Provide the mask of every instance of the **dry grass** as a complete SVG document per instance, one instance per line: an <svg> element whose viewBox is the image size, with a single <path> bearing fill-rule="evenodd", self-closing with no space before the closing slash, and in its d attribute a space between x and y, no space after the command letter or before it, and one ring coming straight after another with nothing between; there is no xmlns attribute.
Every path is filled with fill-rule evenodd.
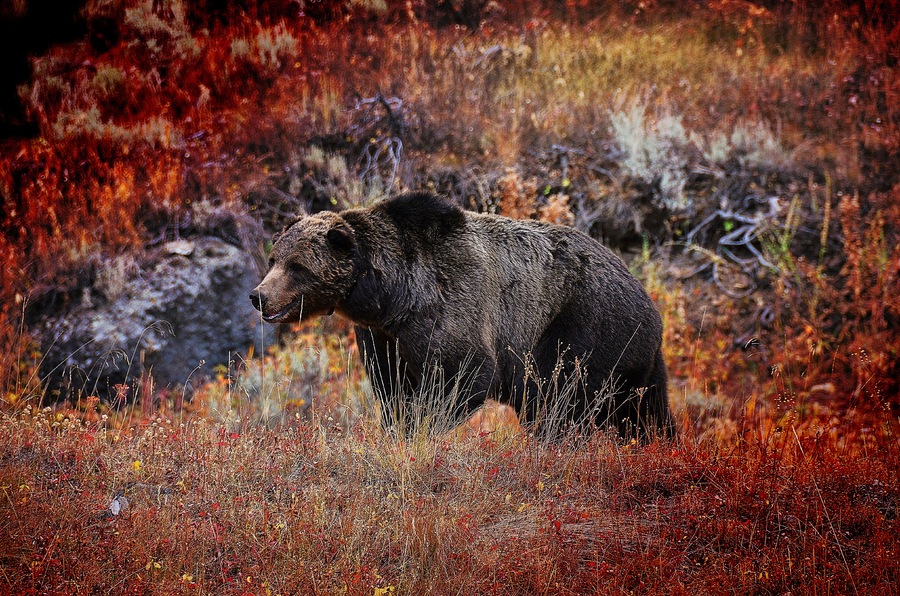
<svg viewBox="0 0 900 596"><path fill-rule="evenodd" d="M722 592L887 593L896 588L900 489L895 471L900 460L895 423L882 418L877 426L848 437L841 426L769 428L764 421L744 422L737 438L701 440L686 432L677 443L635 448L599 436L588 442L543 444L515 434L477 436L461 439L416 437L404 443L363 421L344 431L305 423L270 431L255 427L238 434L204 418L161 417L116 429L111 420L77 413L29 410L3 419L1 460L3 585L14 593L354 593L440 594L455 593L718 593Z"/></svg>

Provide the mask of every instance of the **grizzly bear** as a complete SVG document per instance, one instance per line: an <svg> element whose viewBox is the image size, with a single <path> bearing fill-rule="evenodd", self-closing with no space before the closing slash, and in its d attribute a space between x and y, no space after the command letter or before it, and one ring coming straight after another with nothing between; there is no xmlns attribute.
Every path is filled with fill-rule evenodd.
<svg viewBox="0 0 900 596"><path fill-rule="evenodd" d="M653 302L619 257L590 237L569 227L465 211L432 193L406 193L368 207L301 217L275 238L269 259L269 271L249 298L267 322L294 322L304 317L338 313L355 323L358 346L387 425L403 421L396 417L426 394L454 401L452 416L459 423L489 398L512 405L525 421L547 426L546 416L562 417L580 428L613 426L622 437L673 436L674 428L667 399L666 370L661 349L662 319Z"/></svg>

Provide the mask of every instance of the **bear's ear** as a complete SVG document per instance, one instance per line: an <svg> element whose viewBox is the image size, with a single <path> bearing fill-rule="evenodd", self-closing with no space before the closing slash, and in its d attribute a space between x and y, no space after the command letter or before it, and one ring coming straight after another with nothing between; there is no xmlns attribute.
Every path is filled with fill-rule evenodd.
<svg viewBox="0 0 900 596"><path fill-rule="evenodd" d="M345 255L349 255L355 247L355 241L352 230L347 225L338 224L328 230L326 237L327 242L331 248L340 254Z"/></svg>

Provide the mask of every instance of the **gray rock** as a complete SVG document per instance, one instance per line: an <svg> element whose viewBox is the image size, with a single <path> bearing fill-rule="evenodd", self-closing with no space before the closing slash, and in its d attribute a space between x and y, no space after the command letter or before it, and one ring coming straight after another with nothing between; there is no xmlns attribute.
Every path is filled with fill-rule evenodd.
<svg viewBox="0 0 900 596"><path fill-rule="evenodd" d="M247 297L260 278L251 254L213 237L168 242L143 269L113 261L97 274L98 285L86 292L82 302L64 314L47 320L41 332L44 357L42 375L51 401L87 393L110 399L127 395L131 399L137 390L135 381L151 377L156 388L182 385L212 373L217 366L233 364L252 346L271 345L274 336L273 327L263 322Z"/></svg>

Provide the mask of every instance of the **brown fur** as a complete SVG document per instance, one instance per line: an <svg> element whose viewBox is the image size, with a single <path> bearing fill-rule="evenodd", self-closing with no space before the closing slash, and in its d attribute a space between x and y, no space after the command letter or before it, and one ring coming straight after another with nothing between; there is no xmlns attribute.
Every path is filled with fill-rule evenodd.
<svg viewBox="0 0 900 596"><path fill-rule="evenodd" d="M541 418L540 394L555 392L568 397L561 407L569 421L613 426L624 436L674 433L666 393L666 374L661 349L662 322L659 313L641 285L619 258L595 240L568 227L466 212L429 193L409 193L367 208L313 215L296 221L274 244L267 276L250 297L268 321L289 321L336 311L355 323L361 352L388 424L429 385L450 396L463 396L455 410L460 420L490 397L511 405L529 421Z"/></svg>

